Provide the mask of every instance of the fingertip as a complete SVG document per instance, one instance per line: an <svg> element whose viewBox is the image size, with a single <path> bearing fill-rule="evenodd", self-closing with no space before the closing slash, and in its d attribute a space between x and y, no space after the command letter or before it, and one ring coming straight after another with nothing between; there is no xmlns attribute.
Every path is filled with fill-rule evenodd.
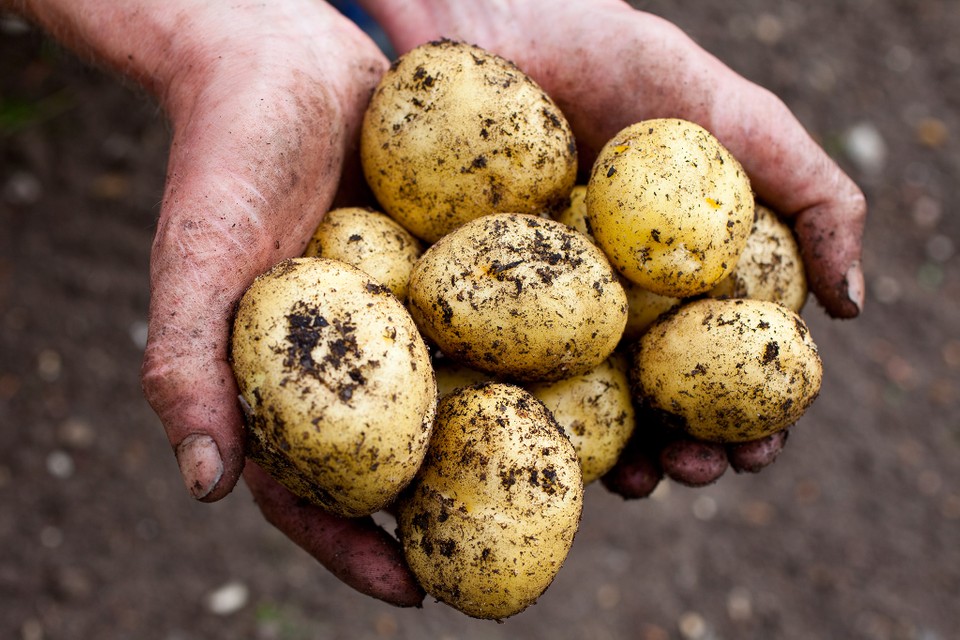
<svg viewBox="0 0 960 640"><path fill-rule="evenodd" d="M235 486L243 467L242 452L224 457L221 452L221 448L213 437L207 434L194 433L187 436L175 447L175 454L186 489L195 500L203 502L214 502L228 495Z"/></svg>

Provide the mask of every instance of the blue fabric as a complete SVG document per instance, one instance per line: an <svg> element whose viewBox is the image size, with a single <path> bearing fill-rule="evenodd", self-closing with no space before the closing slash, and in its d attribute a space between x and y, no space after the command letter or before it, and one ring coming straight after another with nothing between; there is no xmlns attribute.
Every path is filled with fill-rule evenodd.
<svg viewBox="0 0 960 640"><path fill-rule="evenodd" d="M378 23L373 20L356 2L348 0L328 0L330 4L360 27L364 32L368 34L389 59L393 60L396 56L395 51L389 41L385 33Z"/></svg>

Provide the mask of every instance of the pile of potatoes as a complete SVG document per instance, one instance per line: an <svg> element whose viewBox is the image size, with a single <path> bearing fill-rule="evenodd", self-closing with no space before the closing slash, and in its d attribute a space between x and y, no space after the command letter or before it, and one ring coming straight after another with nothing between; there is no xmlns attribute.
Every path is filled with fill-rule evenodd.
<svg viewBox="0 0 960 640"><path fill-rule="evenodd" d="M756 202L742 166L708 131L674 118L639 122L619 132L601 151L585 184L577 185L577 152L571 128L555 103L515 65L474 46L445 40L424 45L397 59L373 94L362 128L361 157L365 177L383 212L360 208L330 210L301 257L285 261L256 279L239 304L233 329L231 358L248 424L250 456L293 492L336 514L354 518L390 507L409 566L429 594L473 617L501 619L522 611L545 591L563 564L579 526L585 485L611 470L634 431L647 427L637 416L653 414L697 439L746 443L794 424L818 394L822 371L816 348L799 313L807 294L802 263L790 228Z"/></svg>

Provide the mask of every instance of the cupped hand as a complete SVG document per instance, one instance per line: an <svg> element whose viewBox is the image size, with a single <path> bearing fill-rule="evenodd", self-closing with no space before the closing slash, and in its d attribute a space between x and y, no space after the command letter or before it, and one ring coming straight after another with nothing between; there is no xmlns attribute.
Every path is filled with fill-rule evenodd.
<svg viewBox="0 0 960 640"><path fill-rule="evenodd" d="M824 309L835 318L852 318L859 314L865 298L860 258L866 207L861 191L813 140L783 102L770 92L744 79L698 46L674 25L616 0L574 0L558 4L547 0L461 3L454 0L368 0L363 4L382 23L398 51L404 52L424 42L443 37L467 41L507 57L534 78L565 112L577 137L582 167L587 170L601 147L621 129L640 120L658 117L678 117L697 122L716 135L745 166L758 197L793 223L805 262L810 288ZM687 485L704 485L717 479L728 469L756 472L776 459L786 440L785 431L760 441L727 447L685 439L640 436L604 482L612 489L631 498L649 494L664 474Z"/></svg>
<svg viewBox="0 0 960 640"><path fill-rule="evenodd" d="M144 393L164 424L189 492L198 500L216 501L231 491L245 466L244 427L228 353L231 320L237 300L255 277L283 258L300 255L323 213L332 205L339 184L358 175L354 160L362 111L387 62L373 43L350 22L321 2L287 2L198 9L185 18L183 38L199 35L189 49L179 48L180 58L158 92L173 127L167 179L152 255L149 333L142 373ZM249 461L244 477L266 518L345 581L362 592L399 605L417 605L424 596L404 564L398 545L369 519L347 520L301 503Z"/></svg>

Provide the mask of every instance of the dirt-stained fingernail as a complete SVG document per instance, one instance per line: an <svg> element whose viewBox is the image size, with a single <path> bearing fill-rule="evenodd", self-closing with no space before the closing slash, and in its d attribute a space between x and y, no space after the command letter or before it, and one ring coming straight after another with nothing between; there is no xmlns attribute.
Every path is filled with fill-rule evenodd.
<svg viewBox="0 0 960 640"><path fill-rule="evenodd" d="M215 487L223 475L224 467L217 444L210 436L201 434L194 434L185 438L178 446L176 450L176 456L185 485L192 496L199 501L205 498Z"/></svg>
<svg viewBox="0 0 960 640"><path fill-rule="evenodd" d="M849 268L846 273L847 293L848 299L857 306L858 310L862 311L864 304L865 293L864 278L860 262L856 260Z"/></svg>

